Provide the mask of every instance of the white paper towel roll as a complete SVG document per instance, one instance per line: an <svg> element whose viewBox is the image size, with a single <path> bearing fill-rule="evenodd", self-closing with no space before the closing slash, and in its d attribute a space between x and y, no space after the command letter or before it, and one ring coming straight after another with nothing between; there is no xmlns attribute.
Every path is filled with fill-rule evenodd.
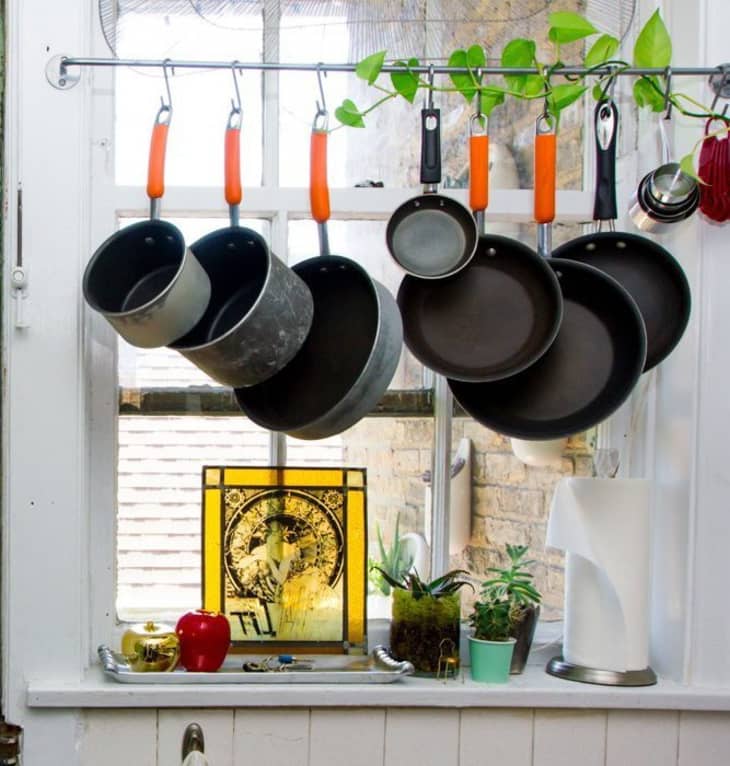
<svg viewBox="0 0 730 766"><path fill-rule="evenodd" d="M617 671L638 670L648 668L650 540L649 508L650 484L647 480L621 479L564 478L558 484L553 498L547 533L546 545L566 551L564 631L563 657L568 662L594 668Z"/></svg>

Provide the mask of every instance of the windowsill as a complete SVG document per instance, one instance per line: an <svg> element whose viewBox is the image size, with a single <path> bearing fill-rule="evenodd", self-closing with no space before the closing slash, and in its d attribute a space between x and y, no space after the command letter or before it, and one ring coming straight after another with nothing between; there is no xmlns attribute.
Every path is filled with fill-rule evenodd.
<svg viewBox="0 0 730 766"><path fill-rule="evenodd" d="M512 676L506 685L480 684L463 675L457 679L446 681L430 679L406 678L391 684L254 685L238 686L230 684L165 685L121 684L105 677L100 666L91 667L82 681L76 683L59 681L30 681L27 691L27 705L36 708L191 708L336 707L566 708L627 709L661 709L730 711L730 688L716 689L688 687L662 678L655 686L635 688L600 686L562 680L545 674L543 665L529 664L522 675Z"/></svg>
<svg viewBox="0 0 730 766"><path fill-rule="evenodd" d="M98 664L90 667L81 681L30 680L27 689L27 705L36 708L135 708L218 707L235 708L258 707L340 707L551 708L658 709L730 711L730 688L692 687L661 678L656 685L636 688L591 685L556 678L543 671L548 660L560 652L561 624L540 622L527 666L523 674L512 676L506 685L489 685L471 681L468 668L463 668L460 677L449 681L408 677L389 684L245 684L188 684L162 685L119 683L106 677ZM369 645L387 644L388 620L372 620L368 622ZM460 650L462 658L469 658L465 639ZM236 664L244 657L239 654Z"/></svg>

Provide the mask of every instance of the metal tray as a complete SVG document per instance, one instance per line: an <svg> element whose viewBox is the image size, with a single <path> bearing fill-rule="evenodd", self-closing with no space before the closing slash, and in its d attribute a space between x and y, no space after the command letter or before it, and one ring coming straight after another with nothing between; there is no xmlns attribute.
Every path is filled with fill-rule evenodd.
<svg viewBox="0 0 730 766"><path fill-rule="evenodd" d="M137 672L131 670L124 655L114 652L107 645L99 645L98 652L104 673L116 682L131 684L363 684L392 683L415 672L411 662L395 660L384 646L376 646L368 657L355 659L347 658L330 665L332 658L312 658L315 666L310 670L274 670L266 672L249 672L241 669L225 667L213 673L191 672L180 669L170 672ZM322 667L316 667L321 661Z"/></svg>

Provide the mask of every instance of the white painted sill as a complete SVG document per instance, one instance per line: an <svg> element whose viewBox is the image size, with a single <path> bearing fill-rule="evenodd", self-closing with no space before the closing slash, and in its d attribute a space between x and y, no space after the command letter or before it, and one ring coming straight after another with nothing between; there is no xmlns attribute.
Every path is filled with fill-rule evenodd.
<svg viewBox="0 0 730 766"><path fill-rule="evenodd" d="M730 688L697 688L661 678L655 686L634 688L599 686L568 681L550 676L544 670L546 662L561 651L558 643L551 641L539 646L539 632L524 674L512 676L505 685L487 685L470 680L468 668L464 668L459 678L447 681L408 677L390 684L320 684L314 685L220 684L177 685L121 684L106 677L98 664L90 667L80 681L37 679L28 682L26 705L35 708L165 708L331 707L530 708L662 709L717 711L730 711ZM371 621L369 625L370 645L386 642L387 621Z"/></svg>

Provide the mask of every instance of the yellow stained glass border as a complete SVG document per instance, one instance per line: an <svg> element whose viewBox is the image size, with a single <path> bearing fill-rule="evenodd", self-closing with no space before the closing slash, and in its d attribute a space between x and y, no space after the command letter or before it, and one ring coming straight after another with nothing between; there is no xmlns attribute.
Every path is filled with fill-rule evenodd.
<svg viewBox="0 0 730 766"><path fill-rule="evenodd" d="M286 641L251 639L232 641L232 651L242 653L263 653L301 651L312 653L341 653L358 654L367 652L366 615L367 580L367 492L366 469L348 467L204 466L202 470L202 608L224 612L233 626L235 617L226 613L225 585L227 576L224 563L224 491L233 489L288 490L325 490L329 488L341 491L344 497L343 522L344 543L342 641Z"/></svg>

